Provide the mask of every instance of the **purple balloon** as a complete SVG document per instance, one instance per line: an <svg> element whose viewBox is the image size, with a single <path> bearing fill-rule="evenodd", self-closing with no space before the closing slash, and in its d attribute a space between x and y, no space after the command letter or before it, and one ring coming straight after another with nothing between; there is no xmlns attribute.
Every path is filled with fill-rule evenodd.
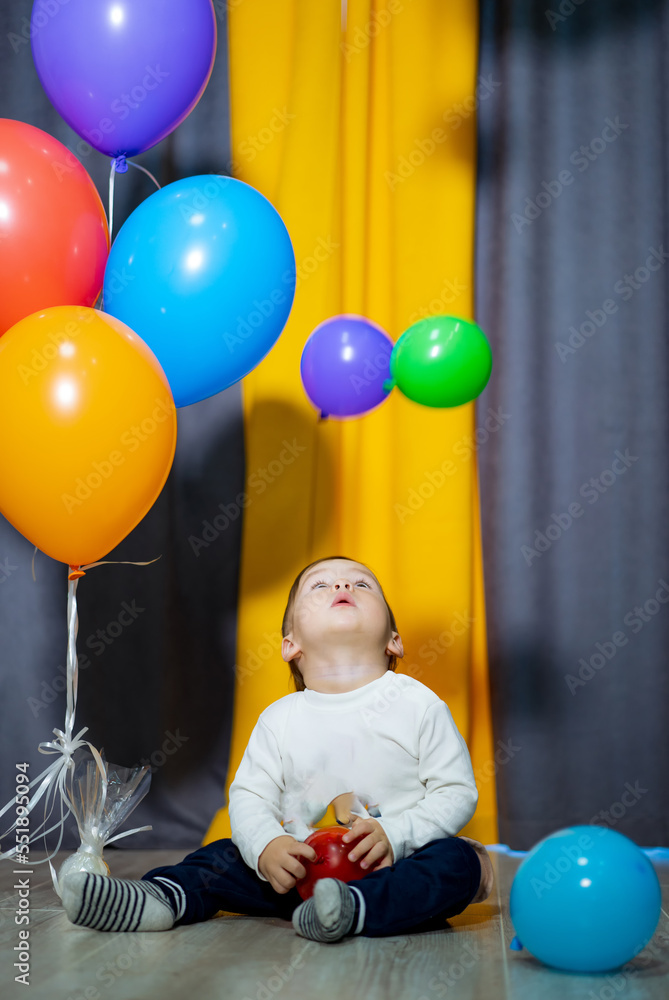
<svg viewBox="0 0 669 1000"><path fill-rule="evenodd" d="M330 416L339 417L358 416L378 406L387 396L390 390L384 389L383 383L390 378L390 358L394 344L392 340L381 327L361 316L347 314L330 318L316 327L305 343L301 361L301 378L308 397L321 412L321 418Z"/></svg>
<svg viewBox="0 0 669 1000"><path fill-rule="evenodd" d="M211 76L216 49L216 16L211 0L66 0L35 0L31 18L31 45L37 73L49 99L68 124L94 148L111 157L120 158L118 166L122 173L125 167L124 158L154 146L178 126L196 105Z"/></svg>

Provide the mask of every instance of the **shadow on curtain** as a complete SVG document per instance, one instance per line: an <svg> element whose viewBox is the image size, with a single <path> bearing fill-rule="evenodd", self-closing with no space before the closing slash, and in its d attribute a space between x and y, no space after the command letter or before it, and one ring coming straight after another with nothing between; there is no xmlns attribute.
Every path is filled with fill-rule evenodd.
<svg viewBox="0 0 669 1000"><path fill-rule="evenodd" d="M289 324L271 353L243 382L247 475L270 469L271 499L249 505L243 523L234 722L226 794L258 715L271 702L293 690L289 669L280 656L280 625L288 590L296 573L312 560L336 551L369 564L382 583L395 613L407 653L401 667L445 699L470 749L480 794L477 814L463 832L486 843L497 842L493 743L489 710L474 434L474 406L447 412L419 407L396 392L377 410L357 420L319 422L300 385L299 362L306 336L326 317L344 312L361 313L382 325L395 339L420 316L446 312L472 317L477 13L468 0L406 4L349 0L347 29L342 33L340 1L276 3L271 0L247 0L229 10L233 174L265 193L281 214L293 239L299 284ZM231 836L226 806L216 814L204 842ZM295 455L282 461L288 442Z"/></svg>

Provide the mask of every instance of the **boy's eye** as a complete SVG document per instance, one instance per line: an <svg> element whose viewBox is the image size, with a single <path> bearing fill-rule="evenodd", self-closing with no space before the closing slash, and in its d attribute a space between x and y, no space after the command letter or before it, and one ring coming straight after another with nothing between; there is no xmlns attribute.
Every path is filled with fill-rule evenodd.
<svg viewBox="0 0 669 1000"><path fill-rule="evenodd" d="M357 582L356 580L356 585L358 584L362 584L365 586L369 588L369 583L368 585L367 581L362 580L358 580Z"/></svg>

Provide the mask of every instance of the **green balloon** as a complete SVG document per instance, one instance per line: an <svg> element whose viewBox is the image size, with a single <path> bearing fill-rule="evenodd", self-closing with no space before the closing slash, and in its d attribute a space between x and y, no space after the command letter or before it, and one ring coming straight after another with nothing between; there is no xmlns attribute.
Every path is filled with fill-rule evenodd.
<svg viewBox="0 0 669 1000"><path fill-rule="evenodd" d="M492 353L487 337L476 323L452 316L434 316L419 321L408 328L395 343L390 360L390 371L394 382L405 396L419 404L435 407L455 407L470 402L480 394L488 383L492 369Z"/></svg>

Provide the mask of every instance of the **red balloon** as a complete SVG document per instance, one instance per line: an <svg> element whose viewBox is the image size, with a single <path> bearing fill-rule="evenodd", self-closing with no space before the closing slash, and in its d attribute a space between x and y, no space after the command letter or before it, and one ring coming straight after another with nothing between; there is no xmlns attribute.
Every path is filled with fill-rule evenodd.
<svg viewBox="0 0 669 1000"><path fill-rule="evenodd" d="M311 897L315 882L322 878L335 878L345 882L362 879L371 869L361 869L360 862L364 857L354 862L348 861L348 855L356 844L368 835L364 834L354 840L344 843L342 838L349 831L346 827L335 826L318 829L303 842L313 847L317 854L317 859L313 862L301 855L299 860L306 870L306 877L297 880L295 887L303 900Z"/></svg>
<svg viewBox="0 0 669 1000"><path fill-rule="evenodd" d="M49 307L63 305L93 306L101 290L109 248L109 236L104 207L92 180L80 162L63 144L47 133L26 123L9 119L0 119L0 336L16 323L31 314Z"/></svg>

